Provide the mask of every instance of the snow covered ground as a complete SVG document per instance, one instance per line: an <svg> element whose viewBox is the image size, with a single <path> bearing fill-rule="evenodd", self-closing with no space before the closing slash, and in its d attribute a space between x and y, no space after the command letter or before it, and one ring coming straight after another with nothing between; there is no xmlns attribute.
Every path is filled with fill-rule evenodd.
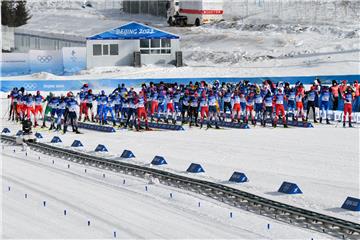
<svg viewBox="0 0 360 240"><path fill-rule="evenodd" d="M279 128L275 129L258 127L247 130L226 129L222 130L211 130L187 129L179 132L167 131L155 131L139 133L125 130L119 130L115 133L104 133L82 130L85 134L75 135L71 133L64 135L40 129L36 130L44 136L43 142L50 142L53 136L59 135L64 142L58 146L69 147L74 140L79 140L85 145L80 151L92 152L98 144L104 144L110 152L104 156L113 159L118 159L124 149L131 149L137 158L128 161L135 164L150 166L151 161L155 155L160 155L166 158L168 165L159 168L168 171L193 177L221 183L268 198L359 223L359 213L347 211L340 208L347 196L359 197L359 129L344 129L335 125L327 126L316 125L314 129L293 128L287 129ZM283 180L297 183L304 194L293 196L276 193ZM227 181L234 171L244 172L251 181L243 184L231 184ZM206 172L202 174L187 174L186 169L192 163L198 163L202 165ZM3 126L9 127L14 135L20 126L4 121Z"/></svg>
<svg viewBox="0 0 360 240"><path fill-rule="evenodd" d="M295 227L237 209L199 195L161 185L149 185L145 180L72 163L67 167L69 162L27 150L27 157L20 147L2 144L1 160L2 164L2 238L25 238L29 239L52 238L84 238L88 239L105 238L115 238L128 239L180 239L308 239L322 239L329 236ZM230 219L230 211L234 215ZM270 223L270 230L266 227Z"/></svg>

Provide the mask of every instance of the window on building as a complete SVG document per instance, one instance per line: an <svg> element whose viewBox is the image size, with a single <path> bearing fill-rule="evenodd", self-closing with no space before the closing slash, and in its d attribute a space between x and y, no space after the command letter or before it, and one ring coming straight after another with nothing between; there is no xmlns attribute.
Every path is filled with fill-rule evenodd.
<svg viewBox="0 0 360 240"><path fill-rule="evenodd" d="M151 39L151 48L160 48L160 39Z"/></svg>
<svg viewBox="0 0 360 240"><path fill-rule="evenodd" d="M149 40L147 39L141 39L140 42L140 50L141 54L171 54L171 40L169 39L153 39Z"/></svg>
<svg viewBox="0 0 360 240"><path fill-rule="evenodd" d="M109 55L109 45L103 45L103 51L102 55Z"/></svg>
<svg viewBox="0 0 360 240"><path fill-rule="evenodd" d="M140 42L140 48L149 48L149 39L141 39Z"/></svg>
<svg viewBox="0 0 360 240"><path fill-rule="evenodd" d="M93 56L97 56L102 55L102 45L100 44L94 44L93 47Z"/></svg>
<svg viewBox="0 0 360 240"><path fill-rule="evenodd" d="M118 44L110 44L110 55L118 55Z"/></svg>
<svg viewBox="0 0 360 240"><path fill-rule="evenodd" d="M169 39L161 39L161 47L164 48L170 48L171 46L171 40Z"/></svg>

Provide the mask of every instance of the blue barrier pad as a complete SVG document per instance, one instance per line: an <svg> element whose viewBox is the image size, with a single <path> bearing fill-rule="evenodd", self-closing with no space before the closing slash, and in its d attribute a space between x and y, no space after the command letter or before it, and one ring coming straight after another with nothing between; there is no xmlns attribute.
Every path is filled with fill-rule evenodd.
<svg viewBox="0 0 360 240"><path fill-rule="evenodd" d="M225 121L218 121L217 123L219 127L229 128L244 129L248 129L250 128L248 124L246 123L227 122ZM215 121L210 121L211 126L212 125L215 125Z"/></svg>
<svg viewBox="0 0 360 240"><path fill-rule="evenodd" d="M289 194L302 194L302 192L298 186L296 185L298 184L287 182L283 182L278 191L279 192Z"/></svg>
<svg viewBox="0 0 360 240"><path fill-rule="evenodd" d="M156 165L162 165L167 164L166 159L165 161L164 157L160 156L155 156L151 163L151 164Z"/></svg>
<svg viewBox="0 0 360 240"><path fill-rule="evenodd" d="M16 136L20 136L24 135L24 134L22 130L19 130L16 134Z"/></svg>
<svg viewBox="0 0 360 240"><path fill-rule="evenodd" d="M78 127L81 128L91 130L103 132L115 132L115 130L114 128L110 126L100 125L92 124L88 123L78 122Z"/></svg>
<svg viewBox="0 0 360 240"><path fill-rule="evenodd" d="M313 124L309 122L295 121L287 121L287 125L289 126L303 128L313 128ZM277 126L283 126L283 124L282 120L280 120L277 122ZM266 122L268 124L272 124L271 120L269 119L267 119Z"/></svg>
<svg viewBox="0 0 360 240"><path fill-rule="evenodd" d="M105 146L101 144L100 144L96 147L95 152L108 152L107 148Z"/></svg>
<svg viewBox="0 0 360 240"><path fill-rule="evenodd" d="M74 140L71 146L72 147L83 147L83 143L82 145L81 141L77 140Z"/></svg>
<svg viewBox="0 0 360 240"><path fill-rule="evenodd" d="M231 182L235 182L239 183L243 182L247 182L248 180L247 176L244 173L240 172L234 172L230 178L229 181Z"/></svg>
<svg viewBox="0 0 360 240"><path fill-rule="evenodd" d="M61 143L62 141L58 136L54 136L51 141L51 143Z"/></svg>
<svg viewBox="0 0 360 240"><path fill-rule="evenodd" d="M205 172L201 165L200 164L192 163L191 164L186 171L188 172L195 173Z"/></svg>
<svg viewBox="0 0 360 240"><path fill-rule="evenodd" d="M2 133L10 133L10 130L8 128L4 128L2 131Z"/></svg>
<svg viewBox="0 0 360 240"><path fill-rule="evenodd" d="M42 137L41 133L36 132L35 135L35 137L39 139L43 138L43 135Z"/></svg>
<svg viewBox="0 0 360 240"><path fill-rule="evenodd" d="M128 150L124 150L122 154L121 153L121 158L133 158L136 156L131 152L133 151Z"/></svg>
<svg viewBox="0 0 360 240"><path fill-rule="evenodd" d="M148 122L148 126L151 128L162 129L167 130L180 131L185 129L180 125L169 124L161 123L152 122ZM143 127L145 126L145 122L141 122L141 126Z"/></svg>
<svg viewBox="0 0 360 240"><path fill-rule="evenodd" d="M360 199L351 197L347 197L347 198L343 204L341 208L353 211L360 211Z"/></svg>

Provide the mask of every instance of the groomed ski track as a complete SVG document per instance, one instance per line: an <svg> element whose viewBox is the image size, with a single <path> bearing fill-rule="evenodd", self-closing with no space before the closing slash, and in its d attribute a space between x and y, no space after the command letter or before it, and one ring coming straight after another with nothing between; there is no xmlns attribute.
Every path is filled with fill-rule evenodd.
<svg viewBox="0 0 360 240"><path fill-rule="evenodd" d="M300 227L317 231L337 238L348 239L358 239L360 236L360 225L349 221L343 220L307 210L285 204L254 195L243 191L219 184L178 175L164 171L108 159L74 151L73 150L60 148L41 143L28 143L28 146L35 151L67 160L96 167L134 176L148 179L150 178L155 179L162 184L186 190L200 194L253 213L269 217L276 220ZM15 143L15 137L7 136L2 135L1 140L4 142Z"/></svg>

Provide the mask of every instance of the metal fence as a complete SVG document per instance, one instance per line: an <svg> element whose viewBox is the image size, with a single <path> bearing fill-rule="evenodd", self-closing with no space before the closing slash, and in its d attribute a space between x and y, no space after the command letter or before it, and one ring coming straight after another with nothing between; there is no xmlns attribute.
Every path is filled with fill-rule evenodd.
<svg viewBox="0 0 360 240"><path fill-rule="evenodd" d="M167 0L124 0L123 3L123 10L125 13L134 14L142 14L158 16L162 17L166 17L167 13Z"/></svg>
<svg viewBox="0 0 360 240"><path fill-rule="evenodd" d="M228 19L237 18L247 20L255 20L259 23L262 21L269 23L273 22L278 23L282 22L291 23L305 23L309 24L318 23L325 23L337 21L342 22L350 22L355 23L360 20L360 1L356 0L224 0L224 16Z"/></svg>

